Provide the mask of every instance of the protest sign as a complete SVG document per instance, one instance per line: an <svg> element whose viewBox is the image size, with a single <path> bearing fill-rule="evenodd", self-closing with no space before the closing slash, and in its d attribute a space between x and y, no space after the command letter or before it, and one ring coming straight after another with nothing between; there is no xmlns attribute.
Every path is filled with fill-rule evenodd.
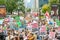
<svg viewBox="0 0 60 40"><path fill-rule="evenodd" d="M60 27L58 27L58 32L60 32Z"/></svg>
<svg viewBox="0 0 60 40"><path fill-rule="evenodd" d="M3 32L3 28L4 27L0 26L0 33Z"/></svg>
<svg viewBox="0 0 60 40"><path fill-rule="evenodd" d="M4 20L5 22L9 22L9 18L5 18Z"/></svg>
<svg viewBox="0 0 60 40"><path fill-rule="evenodd" d="M37 12L33 12L33 16L36 17L38 16L38 13Z"/></svg>
<svg viewBox="0 0 60 40"><path fill-rule="evenodd" d="M22 23L19 21L17 22L16 22L18 26L19 29Z"/></svg>
<svg viewBox="0 0 60 40"><path fill-rule="evenodd" d="M0 24L4 23L3 22L3 18L1 21L0 19Z"/></svg>
<svg viewBox="0 0 60 40"><path fill-rule="evenodd" d="M55 38L55 34L57 33L54 32L50 32L49 34L49 38Z"/></svg>
<svg viewBox="0 0 60 40"><path fill-rule="evenodd" d="M38 25L37 21L33 21L32 24L32 28L37 28L38 26Z"/></svg>
<svg viewBox="0 0 60 40"><path fill-rule="evenodd" d="M44 24L40 29L40 32L46 32L46 28Z"/></svg>

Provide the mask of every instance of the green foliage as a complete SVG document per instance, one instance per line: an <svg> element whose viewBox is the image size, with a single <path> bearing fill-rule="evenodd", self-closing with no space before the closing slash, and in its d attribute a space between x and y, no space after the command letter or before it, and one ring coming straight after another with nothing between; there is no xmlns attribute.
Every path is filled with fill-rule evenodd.
<svg viewBox="0 0 60 40"><path fill-rule="evenodd" d="M59 0L49 0L49 3L52 4L58 4L59 2Z"/></svg>
<svg viewBox="0 0 60 40"><path fill-rule="evenodd" d="M5 4L8 12L12 13L13 10L17 8L17 6L16 1L12 0L6 0L6 4Z"/></svg>
<svg viewBox="0 0 60 40"><path fill-rule="evenodd" d="M49 5L48 4L44 4L46 5L43 5L42 10L43 13L46 13L46 11L50 12L51 9Z"/></svg>
<svg viewBox="0 0 60 40"><path fill-rule="evenodd" d="M19 7L19 11L23 11L21 12L25 13L25 9L24 2L23 1L25 0L18 0L18 4L17 2L18 5L17 10Z"/></svg>
<svg viewBox="0 0 60 40"><path fill-rule="evenodd" d="M27 12L30 12L32 10L29 8L27 8Z"/></svg>
<svg viewBox="0 0 60 40"><path fill-rule="evenodd" d="M0 4L3 5L1 4L5 4L5 0L0 0Z"/></svg>
<svg viewBox="0 0 60 40"><path fill-rule="evenodd" d="M19 11L25 12L24 2L23 1L25 0L0 0L0 3L1 5L4 4L6 5L7 12L8 12L12 13L14 10L18 10L18 6L19 7ZM21 3L18 3L19 2Z"/></svg>

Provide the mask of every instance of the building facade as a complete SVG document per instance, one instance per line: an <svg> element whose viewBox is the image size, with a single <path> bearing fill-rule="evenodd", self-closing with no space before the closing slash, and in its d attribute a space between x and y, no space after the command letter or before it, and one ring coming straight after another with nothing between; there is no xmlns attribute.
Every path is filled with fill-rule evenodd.
<svg viewBox="0 0 60 40"><path fill-rule="evenodd" d="M45 4L49 3L48 2L48 0L29 0L31 1L25 0L25 6L26 8L30 8L34 11L38 11L39 9L40 8Z"/></svg>
<svg viewBox="0 0 60 40"><path fill-rule="evenodd" d="M39 7L41 7L45 4L48 4L48 0L39 0Z"/></svg>

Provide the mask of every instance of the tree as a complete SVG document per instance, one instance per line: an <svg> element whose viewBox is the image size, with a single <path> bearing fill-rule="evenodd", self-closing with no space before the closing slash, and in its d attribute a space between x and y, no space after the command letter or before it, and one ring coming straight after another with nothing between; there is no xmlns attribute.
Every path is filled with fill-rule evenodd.
<svg viewBox="0 0 60 40"><path fill-rule="evenodd" d="M22 11L24 14L25 12L24 0L18 0L17 4L18 4L17 10Z"/></svg>
<svg viewBox="0 0 60 40"><path fill-rule="evenodd" d="M5 0L0 0L0 5L1 5L5 4Z"/></svg>
<svg viewBox="0 0 60 40"><path fill-rule="evenodd" d="M60 19L60 0L59 1L59 21Z"/></svg>
<svg viewBox="0 0 60 40"><path fill-rule="evenodd" d="M56 12L58 8L59 0L49 0L49 4L51 8L54 12L54 16L57 16L57 13ZM57 5L53 7L52 5Z"/></svg>
<svg viewBox="0 0 60 40"><path fill-rule="evenodd" d="M48 4L44 4L46 5L43 5L42 10L43 13L46 13L46 11L50 12L51 9L49 5Z"/></svg>
<svg viewBox="0 0 60 40"><path fill-rule="evenodd" d="M27 12L30 12L32 10L29 8L27 8Z"/></svg>
<svg viewBox="0 0 60 40"><path fill-rule="evenodd" d="M22 11L24 14L25 10L24 3L23 1L25 0L0 0L0 4L2 5L3 3L6 7L7 11L8 12L12 14L13 11L16 10Z"/></svg>
<svg viewBox="0 0 60 40"><path fill-rule="evenodd" d="M13 9L14 11L17 7L16 0L6 0L5 4L6 6L7 11L11 13L12 15Z"/></svg>
<svg viewBox="0 0 60 40"><path fill-rule="evenodd" d="M52 4L58 4L59 2L59 0L49 0L49 3Z"/></svg>

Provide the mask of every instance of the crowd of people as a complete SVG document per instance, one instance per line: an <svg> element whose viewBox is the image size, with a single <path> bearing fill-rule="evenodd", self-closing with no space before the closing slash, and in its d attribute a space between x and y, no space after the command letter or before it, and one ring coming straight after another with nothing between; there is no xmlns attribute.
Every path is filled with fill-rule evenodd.
<svg viewBox="0 0 60 40"><path fill-rule="evenodd" d="M60 35L59 37L60 33L59 35L60 31L60 27L57 25L56 21L57 20L50 17L51 18L45 18L41 20L38 19L38 17L34 17L37 18L35 20L33 16L33 18L28 19L30 18L28 17L31 17L31 15L29 16L30 15L26 16L29 18L24 19L26 18L25 17L21 17L17 23L18 18L16 21L12 16L9 20L9 22L7 18L6 18L0 26L0 33L1 37L0 35L0 40L60 40ZM27 22L27 20L28 20L28 21ZM19 24L19 25L18 26L18 24Z"/></svg>

